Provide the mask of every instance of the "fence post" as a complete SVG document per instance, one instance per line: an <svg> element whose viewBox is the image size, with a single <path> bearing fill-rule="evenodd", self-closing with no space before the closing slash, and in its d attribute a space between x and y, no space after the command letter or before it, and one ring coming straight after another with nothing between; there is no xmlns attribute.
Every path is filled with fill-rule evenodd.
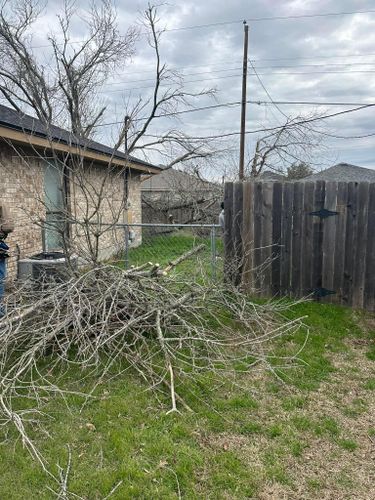
<svg viewBox="0 0 375 500"><path fill-rule="evenodd" d="M215 226L211 226L211 262L212 278L215 282L216 280L216 230Z"/></svg>
<svg viewBox="0 0 375 500"><path fill-rule="evenodd" d="M129 226L127 225L124 226L125 246L124 265L125 270L129 269Z"/></svg>

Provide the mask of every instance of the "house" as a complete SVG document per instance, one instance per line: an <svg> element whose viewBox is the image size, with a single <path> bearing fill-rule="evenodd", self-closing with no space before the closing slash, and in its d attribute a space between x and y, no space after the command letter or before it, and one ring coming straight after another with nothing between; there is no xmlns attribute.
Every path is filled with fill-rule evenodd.
<svg viewBox="0 0 375 500"><path fill-rule="evenodd" d="M147 177L143 180L141 185L142 199L142 219L144 223L168 223L173 222L182 224L189 223L216 223L220 209L220 203L222 200L222 187L218 184L207 181L197 176L173 168L169 168L162 171L157 175Z"/></svg>
<svg viewBox="0 0 375 500"><path fill-rule="evenodd" d="M303 181L318 181L318 180L342 182L375 182L375 169L370 169L361 167L346 163L340 163L329 168L316 173L301 179Z"/></svg>
<svg viewBox="0 0 375 500"><path fill-rule="evenodd" d="M42 122L30 116L0 105L0 205L7 205L15 222L15 230L9 237L9 245L14 252L7 269L13 277L17 271L17 260L29 257L42 251L61 250L65 244L62 240L62 235L67 235L70 249L81 254L96 252L98 260L115 253L124 242L124 230L119 231L111 225L117 222L141 222L141 175L152 175L159 172L160 168L94 141L78 138L66 130L55 126L45 127ZM135 236L140 241L141 236L140 229ZM127 210L123 202L127 199ZM92 229L88 234L88 224Z"/></svg>
<svg viewBox="0 0 375 500"><path fill-rule="evenodd" d="M256 177L256 181L261 181L265 182L274 181L285 181L286 179L285 175L279 173L274 171L266 170L262 172L258 175L260 176Z"/></svg>

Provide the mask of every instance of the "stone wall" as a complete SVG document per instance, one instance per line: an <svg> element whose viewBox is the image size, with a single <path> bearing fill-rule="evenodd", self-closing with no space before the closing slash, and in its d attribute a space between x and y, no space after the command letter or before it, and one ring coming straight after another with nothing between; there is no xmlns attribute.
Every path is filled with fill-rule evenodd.
<svg viewBox="0 0 375 500"><path fill-rule="evenodd" d="M43 250L42 228L35 222L45 217L44 196L44 161L31 149L22 149L22 158L10 145L0 141L0 204L6 204L15 222L15 231L9 236L7 241L11 249L11 257L8 262L8 278L14 278L17 274L17 260L28 257ZM123 209L123 197L124 181L122 172L113 172L106 176L105 167L90 164L85 167L86 182L84 191L73 178L70 183L69 202L73 217L80 220L88 214L92 214L98 199L100 186L104 186L103 193L103 201L96 216L92 220L96 223L109 224L126 222L126 215ZM118 229L111 227L100 236L98 245L100 258L107 258L124 249L124 228ZM129 179L129 207L128 214L129 222L137 223L141 222L141 212L140 175L132 172ZM88 241L87 236L79 229L79 225L73 224L71 228L72 249L78 252L87 250ZM141 243L141 228L136 228L136 239L133 245ZM94 232L95 225L90 233ZM90 197L86 195L91 192Z"/></svg>

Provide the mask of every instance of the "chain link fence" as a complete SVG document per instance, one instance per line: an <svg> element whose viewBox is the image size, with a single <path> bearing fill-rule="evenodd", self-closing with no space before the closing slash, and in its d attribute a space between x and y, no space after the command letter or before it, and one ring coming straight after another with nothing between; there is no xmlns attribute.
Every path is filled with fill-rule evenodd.
<svg viewBox="0 0 375 500"><path fill-rule="evenodd" d="M124 233L124 249L120 256L120 265L127 269L151 262L165 267L176 259L199 246L201 248L178 267L178 272L187 273L191 275L198 273L215 281L221 278L223 266L223 244L220 226L216 225L194 224L149 224L135 224L123 225Z"/></svg>
<svg viewBox="0 0 375 500"><path fill-rule="evenodd" d="M119 223L84 224L76 223L70 235L69 240L74 258L83 266L94 256L98 255L100 261L113 263L127 269L141 266L148 263L157 264L162 268L169 267L193 280L201 277L215 281L223 279L224 247L221 227L215 224L162 224L140 223L129 224ZM24 278L31 274L31 269L41 263L56 266L59 258L64 260L64 254L61 250L55 251L50 250L19 261L18 275ZM184 257L181 262L175 263Z"/></svg>

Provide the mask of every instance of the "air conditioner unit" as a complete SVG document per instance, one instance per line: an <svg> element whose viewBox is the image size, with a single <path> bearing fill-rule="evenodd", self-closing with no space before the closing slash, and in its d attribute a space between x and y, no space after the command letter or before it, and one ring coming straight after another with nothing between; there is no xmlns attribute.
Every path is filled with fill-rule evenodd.
<svg viewBox="0 0 375 500"><path fill-rule="evenodd" d="M69 273L69 269L66 257L62 252L43 252L26 259L21 259L18 264L18 279L22 281L32 280L41 281L48 281L52 280L60 282L66 280ZM78 264L78 260L77 257L70 257L70 265L76 268Z"/></svg>

